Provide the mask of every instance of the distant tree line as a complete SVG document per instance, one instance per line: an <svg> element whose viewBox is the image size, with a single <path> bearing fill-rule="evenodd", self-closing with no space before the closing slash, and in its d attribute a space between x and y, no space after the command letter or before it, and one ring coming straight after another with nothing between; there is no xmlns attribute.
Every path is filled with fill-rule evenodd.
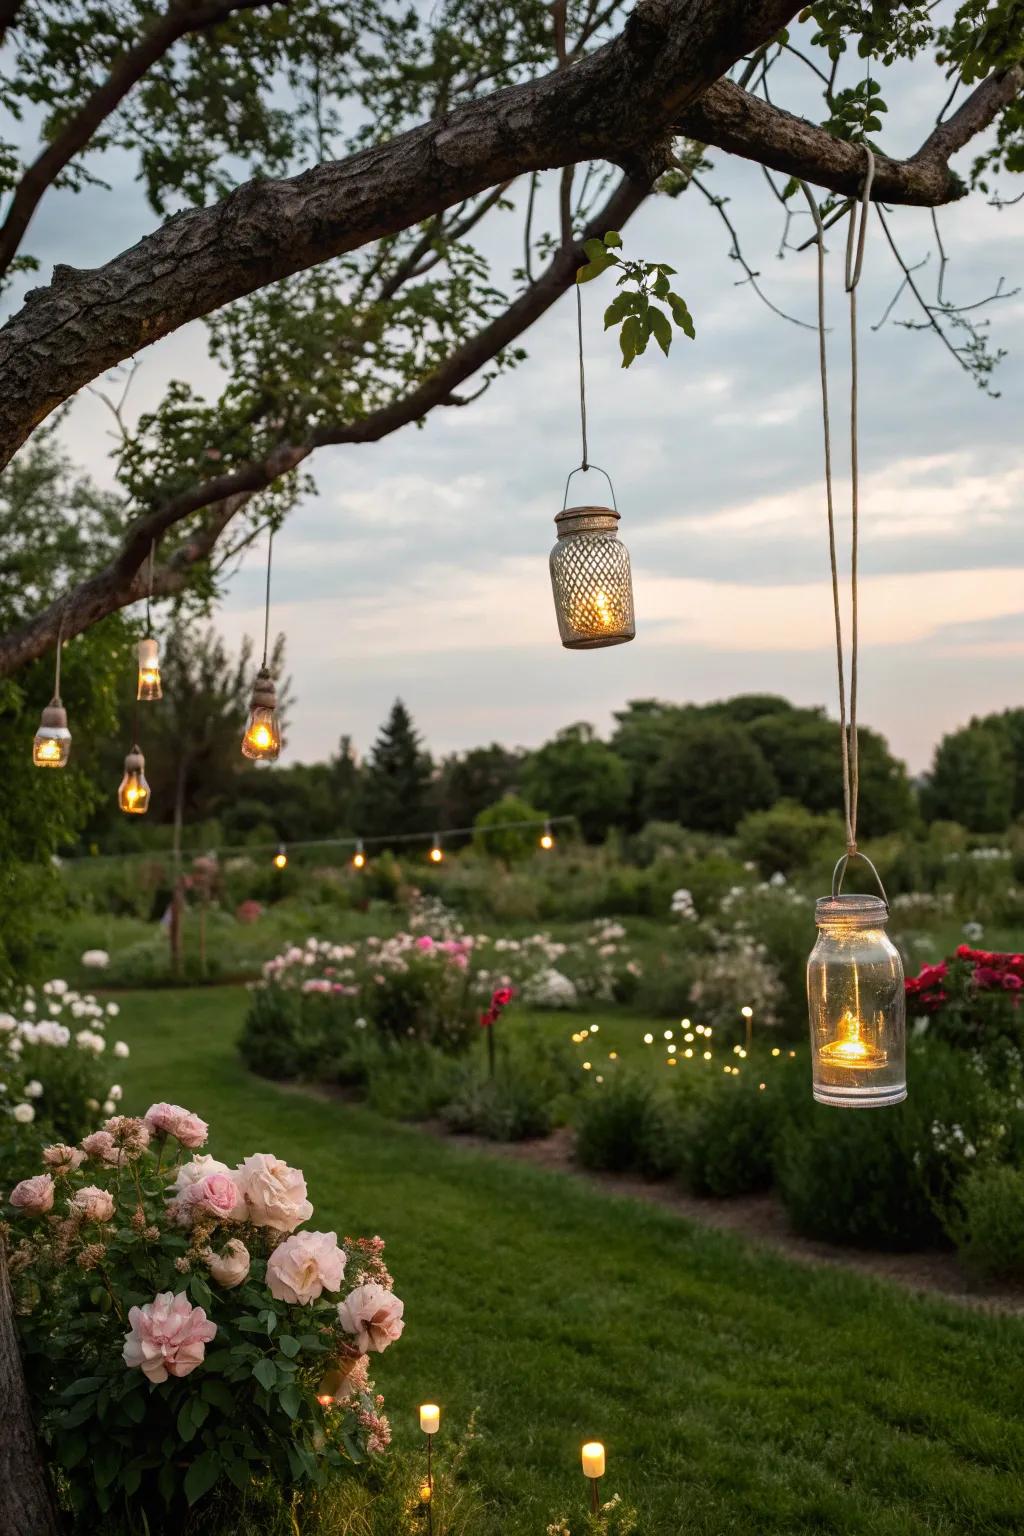
<svg viewBox="0 0 1024 1536"><path fill-rule="evenodd" d="M231 658L215 631L181 626L165 639L164 702L142 708L139 729L153 792L152 820L192 825L218 821L225 842L360 835L373 838L473 825L482 812L507 795L517 795L545 815L575 817L585 839L598 841L614 828L630 833L655 820L715 834L732 834L743 819L786 800L817 816L835 813L841 804L837 724L820 708L796 707L779 696L755 694L699 706L635 699L619 712L607 742L588 723L569 724L536 750L513 749L494 743L435 759L423 743L405 704L397 699L364 760L346 735L327 762L259 769L245 763L238 751L252 668L250 655ZM860 734L861 833L871 838L925 819L954 819L975 832L999 831L1024 812L1024 709L987 717L942 738L928 779L916 786L879 733L863 727ZM118 815L111 793L103 796L82 841L112 848L145 835ZM135 712L130 695L121 700L122 729L100 756L104 786L111 788ZM282 691L286 733L290 698L286 684Z"/></svg>

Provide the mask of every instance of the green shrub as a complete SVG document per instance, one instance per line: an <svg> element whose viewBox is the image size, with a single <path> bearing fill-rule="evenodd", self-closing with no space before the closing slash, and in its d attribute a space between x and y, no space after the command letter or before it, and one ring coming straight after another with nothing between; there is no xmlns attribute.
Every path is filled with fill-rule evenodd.
<svg viewBox="0 0 1024 1536"><path fill-rule="evenodd" d="M767 810L752 812L741 821L737 829L739 849L744 858L755 862L764 877L769 877L778 870L787 875L806 869L822 861L834 849L841 849L844 841L842 824L838 816L816 814L793 800L783 799Z"/></svg>
<svg viewBox="0 0 1024 1536"><path fill-rule="evenodd" d="M378 1113L392 1119L410 1121L428 1120L439 1116L454 1092L462 1070L450 1057L426 1045L410 1042L399 1045L376 1042L371 1038L367 1043L364 1057L367 1104Z"/></svg>
<svg viewBox="0 0 1024 1536"><path fill-rule="evenodd" d="M740 1075L717 1074L699 1094L687 1094L680 1115L679 1140L679 1174L693 1194L724 1197L750 1193L770 1188L774 1175L774 1146L782 1105L782 1090L769 1078L761 1079L755 1063L748 1061Z"/></svg>
<svg viewBox="0 0 1024 1536"><path fill-rule="evenodd" d="M626 1073L614 1073L602 1085L595 1082L581 1098L576 1115L576 1158L586 1167L599 1170L640 1173L651 1178L665 1177L675 1168L678 1158L678 1118L670 1101L646 1078Z"/></svg>
<svg viewBox="0 0 1024 1536"><path fill-rule="evenodd" d="M957 1216L950 1224L950 1230L965 1263L986 1278L1024 1284L1024 1169L999 1165L976 1170L960 1185Z"/></svg>
<svg viewBox="0 0 1024 1536"><path fill-rule="evenodd" d="M466 1070L462 1073L455 1093L442 1110L442 1117L450 1130L457 1133L480 1135L495 1141L512 1142L548 1135L553 1125L552 1105L542 1083L520 1070L500 1071L493 1080L476 1072Z"/></svg>
<svg viewBox="0 0 1024 1536"><path fill-rule="evenodd" d="M831 1241L904 1249L944 1243L960 1185L973 1169L1003 1155L1008 1107L962 1053L934 1044L910 1051L907 1101L885 1110L843 1110L814 1104L803 1086L791 1096L792 1112L781 1132L776 1165L778 1187L792 1222L801 1233Z"/></svg>

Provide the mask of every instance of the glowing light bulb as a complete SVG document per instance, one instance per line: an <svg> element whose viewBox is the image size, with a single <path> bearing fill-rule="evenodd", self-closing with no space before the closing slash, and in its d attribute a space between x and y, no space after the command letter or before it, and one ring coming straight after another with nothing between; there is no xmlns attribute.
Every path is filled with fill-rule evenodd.
<svg viewBox="0 0 1024 1536"><path fill-rule="evenodd" d="M602 1443L596 1442L590 1442L583 1445L581 1453L583 1475L587 1478L594 1479L604 1476L605 1472L605 1449Z"/></svg>
<svg viewBox="0 0 1024 1536"><path fill-rule="evenodd" d="M434 864L439 864L443 861L444 857L443 849L441 845L439 835L435 835L434 843L430 850L429 857Z"/></svg>
<svg viewBox="0 0 1024 1536"><path fill-rule="evenodd" d="M283 870L287 867L288 861L287 850L283 844L278 847L273 859L274 867L279 870Z"/></svg>
<svg viewBox="0 0 1024 1536"><path fill-rule="evenodd" d="M150 635L139 641L138 648L138 667L137 700L142 701L156 701L162 699L162 690L159 660L158 641Z"/></svg>
<svg viewBox="0 0 1024 1536"><path fill-rule="evenodd" d="M367 862L365 853L363 847L362 841L358 841L352 861L353 866L356 870L360 870L364 868Z"/></svg>
<svg viewBox="0 0 1024 1536"><path fill-rule="evenodd" d="M644 1034L643 1040L645 1044L650 1045L653 1043L654 1037L652 1033L648 1032Z"/></svg>
<svg viewBox="0 0 1024 1536"><path fill-rule="evenodd" d="M257 675L253 688L250 703L250 709L241 745L242 754L251 760L272 762L277 760L281 749L281 737L277 711L276 687L265 664Z"/></svg>
<svg viewBox="0 0 1024 1536"><path fill-rule="evenodd" d="M66 711L56 696L42 712L39 726L33 740L32 756L34 765L41 768L63 768L69 759L71 744L71 734L68 728Z"/></svg>
<svg viewBox="0 0 1024 1536"><path fill-rule="evenodd" d="M124 766L124 774L118 790L118 801L120 809L126 814L142 815L149 810L150 788L144 774L144 757L136 744L132 749L126 756Z"/></svg>
<svg viewBox="0 0 1024 1536"><path fill-rule="evenodd" d="M550 823L545 823L544 829L539 840L539 846L546 851L550 851L555 845L555 839L551 831Z"/></svg>
<svg viewBox="0 0 1024 1536"><path fill-rule="evenodd" d="M435 1434L439 1431L440 1415L440 1407L435 1404L424 1404L419 1407L419 1417L421 1431L429 1435Z"/></svg>

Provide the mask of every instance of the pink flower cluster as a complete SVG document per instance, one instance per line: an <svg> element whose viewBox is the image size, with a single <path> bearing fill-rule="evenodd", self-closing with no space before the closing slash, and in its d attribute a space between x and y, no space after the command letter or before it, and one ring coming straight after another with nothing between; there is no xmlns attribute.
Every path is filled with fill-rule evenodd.
<svg viewBox="0 0 1024 1536"><path fill-rule="evenodd" d="M128 1315L131 1327L125 1338L122 1358L129 1369L138 1368L155 1384L165 1382L169 1376L184 1377L201 1364L205 1356L205 1345L216 1336L217 1326L208 1320L204 1310L191 1304L184 1293L163 1292L157 1295L151 1303L131 1308Z"/></svg>

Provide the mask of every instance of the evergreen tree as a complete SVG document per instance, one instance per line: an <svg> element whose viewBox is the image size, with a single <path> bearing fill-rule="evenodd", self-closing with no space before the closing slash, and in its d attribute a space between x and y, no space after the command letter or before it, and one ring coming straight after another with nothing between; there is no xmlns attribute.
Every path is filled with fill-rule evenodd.
<svg viewBox="0 0 1024 1536"><path fill-rule="evenodd" d="M364 775L360 829L370 836L432 831L429 823L433 813L431 792L432 762L429 754L424 751L410 715L402 701L397 699L374 744Z"/></svg>

